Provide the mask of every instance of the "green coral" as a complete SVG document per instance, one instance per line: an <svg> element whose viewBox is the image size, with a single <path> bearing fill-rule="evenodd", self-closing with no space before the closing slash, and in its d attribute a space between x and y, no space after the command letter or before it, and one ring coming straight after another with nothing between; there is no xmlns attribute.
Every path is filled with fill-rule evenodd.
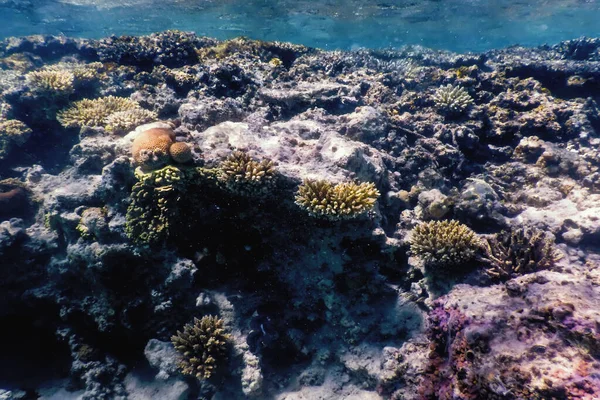
<svg viewBox="0 0 600 400"><path fill-rule="evenodd" d="M443 86L437 89L437 90L433 97L436 107L442 112L448 114L459 114L465 111L473 102L473 100L467 91L462 87L448 84L447 86Z"/></svg>
<svg viewBox="0 0 600 400"><path fill-rule="evenodd" d="M491 266L485 271L489 277L496 280L504 281L521 275L551 268L563 255L555 249L553 241L541 230L523 227L513 229L509 231L503 231L487 239L483 243L486 251L485 260Z"/></svg>
<svg viewBox="0 0 600 400"><path fill-rule="evenodd" d="M215 316L205 316L200 319L195 318L193 322L185 325L183 331L177 331L177 334L172 336L171 340L175 348L182 356L179 365L184 374L195 376L199 379L207 379L211 377L215 371L219 363L226 358L227 352L227 344L231 337L226 331L223 324L223 320Z"/></svg>
<svg viewBox="0 0 600 400"><path fill-rule="evenodd" d="M257 161L251 158L247 153L240 151L235 151L220 165L219 172L219 181L225 188L234 193L249 196L253 196L266 194L273 185L275 181L275 170L272 160L267 160Z"/></svg>
<svg viewBox="0 0 600 400"><path fill-rule="evenodd" d="M468 262L476 255L480 248L481 244L480 240L475 232L465 225L455 220L433 221L422 223L417 226L411 231L410 244L411 253L421 259L425 265L430 267L451 266L456 266Z"/></svg>
<svg viewBox="0 0 600 400"><path fill-rule="evenodd" d="M76 229L84 240L96 240L108 231L107 211L105 208L95 207L85 208L81 214L81 217Z"/></svg>
<svg viewBox="0 0 600 400"><path fill-rule="evenodd" d="M84 99L73 103L71 107L61 111L57 115L57 119L62 126L70 128L87 126L92 127L103 127L107 126L109 122L108 118L113 114L125 111L140 110L142 109L139 104L135 101L125 98L113 96L108 96L96 99ZM117 127L116 123L113 120L112 124Z"/></svg>
<svg viewBox="0 0 600 400"><path fill-rule="evenodd" d="M33 131L25 124L18 120L0 120L0 160L8 156L15 146L21 146L26 143Z"/></svg>
<svg viewBox="0 0 600 400"><path fill-rule="evenodd" d="M316 180L306 179L299 187L295 199L296 204L307 211L311 216L333 220L348 219L355 218L367 212L372 209L379 196L379 192L373 183L353 183L355 182L334 184L324 180Z"/></svg>
<svg viewBox="0 0 600 400"><path fill-rule="evenodd" d="M178 205L183 194L186 190L190 171L181 169L174 166L167 166L161 169L145 173L140 168L136 169L135 174L138 182L132 187L131 202L126 215L126 232L129 238L139 243L154 243L165 240L171 233L173 225L178 217L179 209Z"/></svg>

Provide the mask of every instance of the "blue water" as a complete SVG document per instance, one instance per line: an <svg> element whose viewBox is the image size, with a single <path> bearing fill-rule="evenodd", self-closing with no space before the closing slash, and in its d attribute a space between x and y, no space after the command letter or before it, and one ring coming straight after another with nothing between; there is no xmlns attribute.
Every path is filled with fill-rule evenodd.
<svg viewBox="0 0 600 400"><path fill-rule="evenodd" d="M34 34L60 34L90 38L98 38L113 34L145 34L167 29L178 29L223 39L244 35L255 39L289 41L328 49L376 48L414 44L457 51L481 51L516 44L532 46L585 36L600 36L600 0L556 0L552 1L532 0L349 0L290 0L284 1L262 0L124 0L0 0L0 38Z"/></svg>

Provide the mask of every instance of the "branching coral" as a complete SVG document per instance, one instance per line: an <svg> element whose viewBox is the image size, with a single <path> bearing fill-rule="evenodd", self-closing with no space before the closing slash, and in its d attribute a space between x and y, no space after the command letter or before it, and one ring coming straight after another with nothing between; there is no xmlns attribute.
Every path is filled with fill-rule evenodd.
<svg viewBox="0 0 600 400"><path fill-rule="evenodd" d="M138 168L135 173L138 182L132 187L131 202L126 215L126 232L129 238L138 243L156 243L164 240L171 234L171 230L179 214L179 209L178 205L187 188L187 180L192 172L187 170L181 170L173 166L168 166L161 169L147 173Z"/></svg>
<svg viewBox="0 0 600 400"><path fill-rule="evenodd" d="M483 242L486 251L485 260L490 264L490 268L486 270L487 275L494 279L501 280L507 280L520 275L551 268L563 255L554 248L553 241L543 232L537 229L525 228L519 228L509 231L504 231Z"/></svg>
<svg viewBox="0 0 600 400"><path fill-rule="evenodd" d="M155 112L140 108L136 108L131 110L119 111L111 114L105 118L105 128L107 132L115 134L121 134L129 131L140 125L154 121L158 118L157 114Z"/></svg>
<svg viewBox="0 0 600 400"><path fill-rule="evenodd" d="M207 379L211 377L215 371L219 363L226 358L227 352L227 344L230 339L231 335L227 333L223 325L223 321L215 316L205 316L200 319L195 318L193 323L185 325L183 331L178 331L177 334L172 336L171 340L175 348L182 356L179 366L184 374L196 376L199 379Z"/></svg>
<svg viewBox="0 0 600 400"><path fill-rule="evenodd" d="M74 81L75 77L73 73L64 69L58 69L51 68L47 69L43 69L26 74L26 81L32 91L47 95L56 96L67 96L74 92Z"/></svg>
<svg viewBox="0 0 600 400"><path fill-rule="evenodd" d="M22 146L29 138L32 132L30 128L22 122L18 120L0 120L0 159L6 158L15 146Z"/></svg>
<svg viewBox="0 0 600 400"><path fill-rule="evenodd" d="M247 153L240 151L235 151L220 165L219 172L219 180L223 186L232 192L242 195L259 195L267 193L274 183L275 179L275 170L272 160L267 160L257 161L251 158Z"/></svg>
<svg viewBox="0 0 600 400"><path fill-rule="evenodd" d="M96 127L105 127L111 122L107 119L113 114L126 111L132 111L136 117L129 117L128 121L139 120L140 115L148 117L152 116L151 120L157 117L153 114L145 114L138 103L130 99L112 96L102 97L104 98L92 99L85 99L76 102L70 107L58 113L57 118L60 123L65 127L81 127L85 126ZM116 116L116 121L112 119L111 126L117 127L117 121L124 121Z"/></svg>
<svg viewBox="0 0 600 400"><path fill-rule="evenodd" d="M465 225L454 220L446 221L433 221L422 223L412 230L410 239L411 253L423 260L424 264L431 267L448 266L455 266L470 261L476 254L480 248L481 243L475 232Z"/></svg>
<svg viewBox="0 0 600 400"><path fill-rule="evenodd" d="M348 219L354 218L367 212L372 209L379 196L379 192L373 183L341 183L334 185L327 181L306 179L298 189L296 196L296 204L307 211L312 216L333 220Z"/></svg>
<svg viewBox="0 0 600 400"><path fill-rule="evenodd" d="M433 96L436 106L441 112L449 114L459 114L463 112L472 104L473 100L467 91L462 87L449 85L440 87Z"/></svg>

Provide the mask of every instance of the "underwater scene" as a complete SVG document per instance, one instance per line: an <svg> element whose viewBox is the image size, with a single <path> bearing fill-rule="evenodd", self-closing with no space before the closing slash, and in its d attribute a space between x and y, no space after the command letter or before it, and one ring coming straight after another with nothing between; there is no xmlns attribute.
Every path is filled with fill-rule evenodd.
<svg viewBox="0 0 600 400"><path fill-rule="evenodd" d="M149 0L0 0L0 400L600 400L600 2L593 0L393 0L389 1Z"/></svg>

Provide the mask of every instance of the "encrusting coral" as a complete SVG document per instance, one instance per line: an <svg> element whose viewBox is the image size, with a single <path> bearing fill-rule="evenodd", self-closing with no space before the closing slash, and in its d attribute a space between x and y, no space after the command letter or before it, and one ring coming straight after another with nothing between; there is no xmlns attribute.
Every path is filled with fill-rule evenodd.
<svg viewBox="0 0 600 400"><path fill-rule="evenodd" d="M133 127L137 124L148 122L157 118L155 113L142 109L140 105L135 101L125 98L113 96L109 96L96 99L84 99L73 103L71 107L57 113L57 119L63 126L67 128L88 126L91 127L107 127L107 130L111 130L115 131ZM116 117L112 120L108 120L113 114L127 111L131 112L125 116Z"/></svg>
<svg viewBox="0 0 600 400"><path fill-rule="evenodd" d="M552 240L542 231L535 229L523 227L501 232L482 242L486 251L484 259L491 265L485 273L492 278L503 281L521 275L551 268L562 256L555 248Z"/></svg>
<svg viewBox="0 0 600 400"><path fill-rule="evenodd" d="M480 248L481 244L480 240L474 231L465 225L455 220L434 221L425 222L418 225L411 231L410 244L411 253L421 259L426 266L434 267L447 266L456 266L469 261L474 257Z"/></svg>
<svg viewBox="0 0 600 400"><path fill-rule="evenodd" d="M247 153L240 151L236 151L228 156L226 160L221 163L219 170L219 180L224 186L227 189L234 193L244 195L256 195L265 194L274 183L275 179L275 171L273 162L270 160L257 161L251 158Z"/></svg>
<svg viewBox="0 0 600 400"><path fill-rule="evenodd" d="M22 122L18 120L0 120L0 159L6 158L15 146L22 146L29 138L32 132L30 128Z"/></svg>
<svg viewBox="0 0 600 400"><path fill-rule="evenodd" d="M219 363L226 358L227 352L227 344L231 337L226 331L223 325L223 320L215 316L205 316L200 319L195 318L193 322L185 325L183 331L178 331L177 334L172 336L171 340L175 348L182 356L179 365L184 374L196 376L199 379L207 379L211 377L216 370Z"/></svg>
<svg viewBox="0 0 600 400"><path fill-rule="evenodd" d="M307 179L299 186L296 196L296 204L307 211L312 216L333 220L348 219L354 218L367 212L372 209L379 196L379 192L371 182L356 183L352 182L348 183L339 183L335 185L325 180L317 180Z"/></svg>
<svg viewBox="0 0 600 400"><path fill-rule="evenodd" d="M449 85L438 88L433 97L436 106L441 112L449 114L459 114L463 112L472 104L473 100L467 91L463 87L447 84Z"/></svg>

